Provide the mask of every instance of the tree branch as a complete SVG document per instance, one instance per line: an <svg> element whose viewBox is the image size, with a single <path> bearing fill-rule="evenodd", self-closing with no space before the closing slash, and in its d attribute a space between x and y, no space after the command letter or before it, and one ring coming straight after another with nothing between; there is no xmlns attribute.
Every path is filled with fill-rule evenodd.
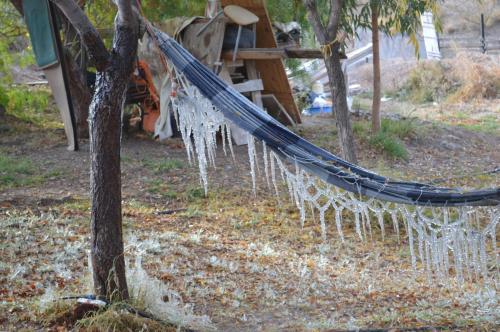
<svg viewBox="0 0 500 332"><path fill-rule="evenodd" d="M56 4L73 26L80 36L87 49L90 58L94 60L95 65L98 71L103 71L108 66L110 59L110 55L97 31L82 10L74 0L50 0L55 4Z"/></svg>
<svg viewBox="0 0 500 332"><path fill-rule="evenodd" d="M330 0L331 7L330 9L330 13L327 26L326 31L327 36L331 39L335 38L337 35L341 10L342 6L342 0Z"/></svg>
<svg viewBox="0 0 500 332"><path fill-rule="evenodd" d="M140 21L140 16L139 11L135 4L135 1L131 0L114 0L114 1L118 8L118 12L115 19L115 33L113 45L114 50L118 52L122 56L122 60L127 61L131 61L132 64L135 59L136 51L132 51L137 48L137 41L139 37ZM133 57L130 59L125 59L128 57Z"/></svg>
<svg viewBox="0 0 500 332"><path fill-rule="evenodd" d="M118 12L117 19L119 20L119 24L123 25L134 24L132 23L135 18L134 16L134 12L132 8L132 1L128 0L114 0L114 1L118 8Z"/></svg>
<svg viewBox="0 0 500 332"><path fill-rule="evenodd" d="M321 19L317 9L316 0L303 0L303 3L306 8L308 17L311 24L320 44L326 44L327 31L325 29L321 21Z"/></svg>
<svg viewBox="0 0 500 332"><path fill-rule="evenodd" d="M22 0L10 0L10 1L17 10L21 15L24 15L23 11L23 7Z"/></svg>

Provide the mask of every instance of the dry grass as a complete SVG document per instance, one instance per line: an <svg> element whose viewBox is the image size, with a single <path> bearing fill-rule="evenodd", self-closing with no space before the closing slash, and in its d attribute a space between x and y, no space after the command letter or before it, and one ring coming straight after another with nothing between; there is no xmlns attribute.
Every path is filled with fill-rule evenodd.
<svg viewBox="0 0 500 332"><path fill-rule="evenodd" d="M457 91L449 97L449 102L466 102L481 99L491 99L500 98L500 56L477 54L473 54L459 53L456 58L450 61L452 68L452 75L457 78L460 85Z"/></svg>

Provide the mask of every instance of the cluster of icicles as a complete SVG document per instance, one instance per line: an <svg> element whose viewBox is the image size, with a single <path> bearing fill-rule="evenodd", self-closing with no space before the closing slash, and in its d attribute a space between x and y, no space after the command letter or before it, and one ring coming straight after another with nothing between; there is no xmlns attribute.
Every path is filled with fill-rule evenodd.
<svg viewBox="0 0 500 332"><path fill-rule="evenodd" d="M424 207L399 204L364 198L330 185L309 174L298 166L284 161L262 143L262 159L258 158L253 136L248 135L248 151L254 193L257 175L256 170L260 173L259 159L261 159L268 188L279 195L279 179L286 183L290 199L300 211L301 226L305 222L307 211L318 212L323 237L326 241L327 229L327 219L332 221L341 240L344 241L343 224L354 220L354 226L359 239L371 239L373 226L376 225L384 238L386 222L391 223L399 239L400 225L404 226L408 239L413 269L426 271L430 280L432 275L442 280L450 277L450 271L454 270L456 278L459 283L469 280L499 281L499 255L497 245L496 228L500 220L500 209L496 207ZM184 142L190 163L196 157L199 167L200 176L206 193L208 189L207 167L214 165L217 146L216 137L220 130L222 137L224 154L227 154L227 145L234 158L231 140L231 127L222 114L193 86L182 80L179 75L183 89L173 101L174 114Z"/></svg>

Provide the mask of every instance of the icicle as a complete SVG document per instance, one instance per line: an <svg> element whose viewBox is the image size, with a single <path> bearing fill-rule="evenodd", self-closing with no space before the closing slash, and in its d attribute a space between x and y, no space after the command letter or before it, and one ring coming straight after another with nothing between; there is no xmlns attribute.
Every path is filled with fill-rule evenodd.
<svg viewBox="0 0 500 332"><path fill-rule="evenodd" d="M247 135L247 143L248 153L250 164L250 172L252 179L252 184L253 194L256 195L256 182L255 163L256 163L255 156L255 151L254 140L253 136L249 135Z"/></svg>
<svg viewBox="0 0 500 332"><path fill-rule="evenodd" d="M276 178L276 172L275 159L277 158L273 151L272 153L271 151L270 159L271 175L272 181L275 191L277 197L279 197L279 193L278 186Z"/></svg>
<svg viewBox="0 0 500 332"><path fill-rule="evenodd" d="M457 282L458 280L459 284L464 284L463 267L462 250L460 245L462 242L458 230L453 231L453 243L452 241L453 248L452 253L453 251L453 257L455 264L455 269L457 277Z"/></svg>
<svg viewBox="0 0 500 332"><path fill-rule="evenodd" d="M326 241L327 237L326 225L325 218L325 213L326 209L325 208L321 208L319 212L320 212L320 217L319 215L320 220L321 232L323 240Z"/></svg>
<svg viewBox="0 0 500 332"><path fill-rule="evenodd" d="M407 232L409 240L410 251L412 267L414 272L417 270L416 263L417 259L416 258L414 247L414 243L413 230L411 226L410 227L410 222L408 218L406 221L408 231Z"/></svg>
<svg viewBox="0 0 500 332"><path fill-rule="evenodd" d="M269 174L269 164L268 157L267 146L265 142L262 142L263 150L264 169L266 181L268 189L271 189Z"/></svg>
<svg viewBox="0 0 500 332"><path fill-rule="evenodd" d="M221 130L222 144L222 145L224 156L227 156L226 143L226 125L222 125L220 129Z"/></svg>
<svg viewBox="0 0 500 332"><path fill-rule="evenodd" d="M231 131L230 126L227 122L223 127L226 128L227 139L230 150L230 152L233 160L234 162L235 158L233 147L232 140L231 134L232 135Z"/></svg>
<svg viewBox="0 0 500 332"><path fill-rule="evenodd" d="M480 264L479 262L481 273L482 271L483 278L486 279L488 270L487 267L487 262L486 245L486 241L484 237L480 234L478 235L479 247L479 256Z"/></svg>
<svg viewBox="0 0 500 332"><path fill-rule="evenodd" d="M377 213L377 217L378 221L381 231L382 236L382 240L386 239L385 238L384 220L383 215L381 211L378 211Z"/></svg>
<svg viewBox="0 0 500 332"><path fill-rule="evenodd" d="M356 233L357 233L359 237L363 242L363 236L361 232L360 221L359 212L357 209L354 211L355 223Z"/></svg>
<svg viewBox="0 0 500 332"><path fill-rule="evenodd" d="M344 237L343 230L342 232L342 227L341 222L342 224L341 217L342 209L335 207L335 219L336 223L337 231L340 237L342 242L345 242Z"/></svg>
<svg viewBox="0 0 500 332"><path fill-rule="evenodd" d="M397 211L393 211L389 214L391 214L391 218L393 225L393 227L397 235L398 243L400 243L400 236L399 225L397 217Z"/></svg>

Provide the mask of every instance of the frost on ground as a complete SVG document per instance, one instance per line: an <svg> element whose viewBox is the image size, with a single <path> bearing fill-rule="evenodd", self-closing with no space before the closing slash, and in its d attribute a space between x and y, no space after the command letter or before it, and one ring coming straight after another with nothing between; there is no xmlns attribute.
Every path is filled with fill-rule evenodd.
<svg viewBox="0 0 500 332"><path fill-rule="evenodd" d="M184 146L177 140L172 140L165 146L145 140L123 139L123 205L126 258L129 263L129 285L134 294L147 294L145 302L160 315L170 315L185 325L190 320L203 326L208 323L221 331L290 330L306 330L336 328L441 326L493 330L500 324L498 284L486 284L480 274L474 283L467 279L460 285L454 280L454 270L447 271L452 278L441 279L435 274L429 283L424 260L416 260L417 273L413 272L408 238L403 224L399 224L399 238L391 220L384 220L385 238L382 242L381 228L376 217L371 225L373 237L368 231L361 242L354 221L343 215L342 240L336 226L335 213L326 213L327 227L323 227L317 211L302 218L295 201L284 195L288 189L282 185L276 158L263 160L260 145L256 143L257 162L255 166L256 182L256 196L253 192L247 149L234 146L234 160L217 151L216 168L206 168L210 186L207 195L189 195L191 189L200 190L200 177L197 169L187 166L158 172L145 166L171 158L186 161ZM45 132L35 132L22 141L26 156L46 167L60 166L72 171L34 187L13 188L0 192L0 330L38 329L41 317L33 307L39 302L47 303L55 297L91 292L88 270L89 231L88 164L65 151L63 135L39 148ZM386 167L403 171L408 179L432 167L432 172L441 176L455 163L467 168L479 167L485 157L495 166L500 161L495 146L475 136L463 141L473 147L450 157L448 151L439 162L431 159L443 151L431 148L440 140L423 148L418 144L411 148L414 159L410 163L388 162ZM10 154L16 154L18 136L0 146ZM490 258L486 266L492 273L496 263ZM364 149L360 154L364 159L372 155ZM52 199L51 204L41 204L40 199ZM71 201L59 201L65 195L71 195ZM87 155L88 146L84 145L82 155ZM418 164L428 158L432 164ZM492 254L491 244L485 249ZM274 190L284 194L276 197Z"/></svg>

